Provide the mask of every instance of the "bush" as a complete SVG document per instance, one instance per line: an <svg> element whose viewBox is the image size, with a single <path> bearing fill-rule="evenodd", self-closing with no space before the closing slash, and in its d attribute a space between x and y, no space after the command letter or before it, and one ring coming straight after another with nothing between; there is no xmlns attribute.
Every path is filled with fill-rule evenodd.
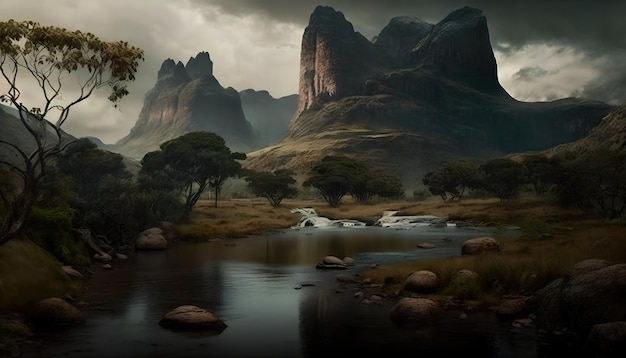
<svg viewBox="0 0 626 358"><path fill-rule="evenodd" d="M30 215L28 226L29 230L28 234L31 240L52 254L63 263L75 266L90 266L90 261L88 253L82 242L77 241L72 234L72 218L74 213L72 209L68 207L45 208L35 207Z"/></svg>

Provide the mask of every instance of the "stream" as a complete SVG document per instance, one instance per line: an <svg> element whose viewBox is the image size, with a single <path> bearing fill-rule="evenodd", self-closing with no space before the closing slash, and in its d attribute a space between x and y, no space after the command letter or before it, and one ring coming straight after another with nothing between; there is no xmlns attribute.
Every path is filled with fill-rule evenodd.
<svg viewBox="0 0 626 358"><path fill-rule="evenodd" d="M38 342L22 353L26 357L291 357L315 357L340 354L374 356L427 355L432 356L537 357L538 344L533 328L513 328L510 322L498 321L492 313L472 312L459 319L459 312L447 312L435 326L419 329L401 329L394 326L388 316L394 300L383 300L382 304L364 304L355 296L359 285L340 285L336 279L339 274L354 275L371 266L441 257L458 256L465 239L491 234L490 228L438 227L423 226L401 229L369 227L306 227L273 231L266 234L238 239L200 243L177 242L164 251L132 252L126 260L114 260L112 270L98 270L88 279L86 292L81 296L86 322L78 326L37 332ZM219 334L171 331L157 324L167 311L184 304L193 304L215 313L229 326ZM355 265L345 270L319 270L314 267L326 255L354 258ZM436 248L422 250L415 246L420 243L432 243Z"/></svg>

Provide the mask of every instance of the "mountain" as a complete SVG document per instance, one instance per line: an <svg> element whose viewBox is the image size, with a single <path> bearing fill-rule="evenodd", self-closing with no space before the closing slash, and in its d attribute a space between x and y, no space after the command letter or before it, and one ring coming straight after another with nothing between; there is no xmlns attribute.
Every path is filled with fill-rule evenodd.
<svg viewBox="0 0 626 358"><path fill-rule="evenodd" d="M2 128L0 131L0 161L4 161L15 164L19 167L23 167L24 162L18 151L12 148L12 144L18 147L29 156L37 147L34 137L26 128L19 118L19 112L14 108L0 104L0 121ZM47 126L44 141L52 145L57 143L59 139L56 133L51 127ZM36 133L41 133L39 126L31 116L29 120L33 129ZM61 129L61 138L63 141L76 139L72 136Z"/></svg>
<svg viewBox="0 0 626 358"><path fill-rule="evenodd" d="M481 160L514 152L540 150L584 137L614 107L605 103L577 98L566 98L550 102L521 102L511 97L498 81L496 60L491 46L486 18L480 9L465 7L454 11L436 24L429 24L417 18L405 16L393 18L371 42L357 32L341 12L326 6L318 6L313 12L302 37L298 102L298 107L285 137L274 145L249 153L243 166L257 170L294 169L300 178L306 175L314 162L326 155L339 154L359 157L400 177L406 188L418 186L424 174L446 160L463 158Z"/></svg>
<svg viewBox="0 0 626 358"><path fill-rule="evenodd" d="M264 147L276 143L286 134L289 124L297 108L298 102L298 97L296 94L277 98L272 97L269 92L264 90L256 91L252 89L248 89L239 92L242 106L246 118L257 132L259 146Z"/></svg>
<svg viewBox="0 0 626 358"><path fill-rule="evenodd" d="M597 126L591 130L587 136L575 141L562 144L546 150L541 153L551 156L558 153L572 151L581 154L591 150L602 148L607 148L615 151L619 150L623 151L626 150L626 103L615 109L605 116Z"/></svg>
<svg viewBox="0 0 626 358"><path fill-rule="evenodd" d="M112 150L133 158L141 159L145 153L159 149L159 144L193 131L210 131L222 136L231 150L245 152L260 147L254 131L244 114L239 93L231 87L224 88L213 75L213 64L207 52L201 52L195 57L190 58L186 64L169 59L164 61L158 73L155 86L146 93L143 107L135 124L128 135L121 139L110 148Z"/></svg>

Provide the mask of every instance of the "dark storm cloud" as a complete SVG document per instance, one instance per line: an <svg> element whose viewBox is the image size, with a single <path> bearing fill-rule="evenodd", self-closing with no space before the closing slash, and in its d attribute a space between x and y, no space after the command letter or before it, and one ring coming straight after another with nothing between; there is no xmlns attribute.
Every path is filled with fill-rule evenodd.
<svg viewBox="0 0 626 358"><path fill-rule="evenodd" d="M310 15L317 5L326 5L344 13L346 19L354 25L356 30L370 38L377 34L388 22L392 17L401 15L414 16L433 23L438 22L451 12L464 6L476 7L482 10L487 18L492 43L504 42L516 48L530 42L559 42L600 52L614 48L626 48L626 23L623 18L626 13L626 0L599 0L593 1L571 0L514 0L508 1L486 0L445 0L437 1L415 0L327 0L323 2L308 0L274 0L270 1L258 0L189 0L199 6L209 5L217 6L226 12L241 16L255 14L274 20L306 26Z"/></svg>

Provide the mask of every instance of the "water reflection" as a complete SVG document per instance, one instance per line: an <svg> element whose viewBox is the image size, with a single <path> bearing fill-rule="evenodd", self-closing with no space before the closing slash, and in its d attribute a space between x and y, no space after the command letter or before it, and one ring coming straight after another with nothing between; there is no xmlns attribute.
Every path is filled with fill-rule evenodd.
<svg viewBox="0 0 626 358"><path fill-rule="evenodd" d="M526 356L519 354L536 348L532 337L520 344L517 337L512 344L508 325L496 321L490 316L471 315L467 320L459 320L455 311L438 326L423 330L401 330L394 327L388 317L391 301L379 306L361 304L354 296L355 287L337 285L337 271L315 269L315 264L327 255L352 256L357 264L340 273L356 273L374 263L381 264L432 257L458 255L463 241L469 238L489 234L489 229L475 230L451 227L443 228L422 227L410 230L397 230L381 228L353 229L299 229L235 240L197 244L177 244L165 251L135 253L127 261L116 261L113 270L97 272L89 283L89 289L82 299L91 304L85 308L87 322L84 326L44 333L45 340L31 356L99 357L122 356L127 357L162 356L269 357L314 357L342 352L392 355L409 353L448 354L471 353L486 357ZM193 304L210 310L224 320L228 327L218 335L169 331L159 326L158 322L164 313L178 305ZM417 249L416 244L425 242L435 243L436 248L427 250ZM302 287L303 282L315 285Z"/></svg>

